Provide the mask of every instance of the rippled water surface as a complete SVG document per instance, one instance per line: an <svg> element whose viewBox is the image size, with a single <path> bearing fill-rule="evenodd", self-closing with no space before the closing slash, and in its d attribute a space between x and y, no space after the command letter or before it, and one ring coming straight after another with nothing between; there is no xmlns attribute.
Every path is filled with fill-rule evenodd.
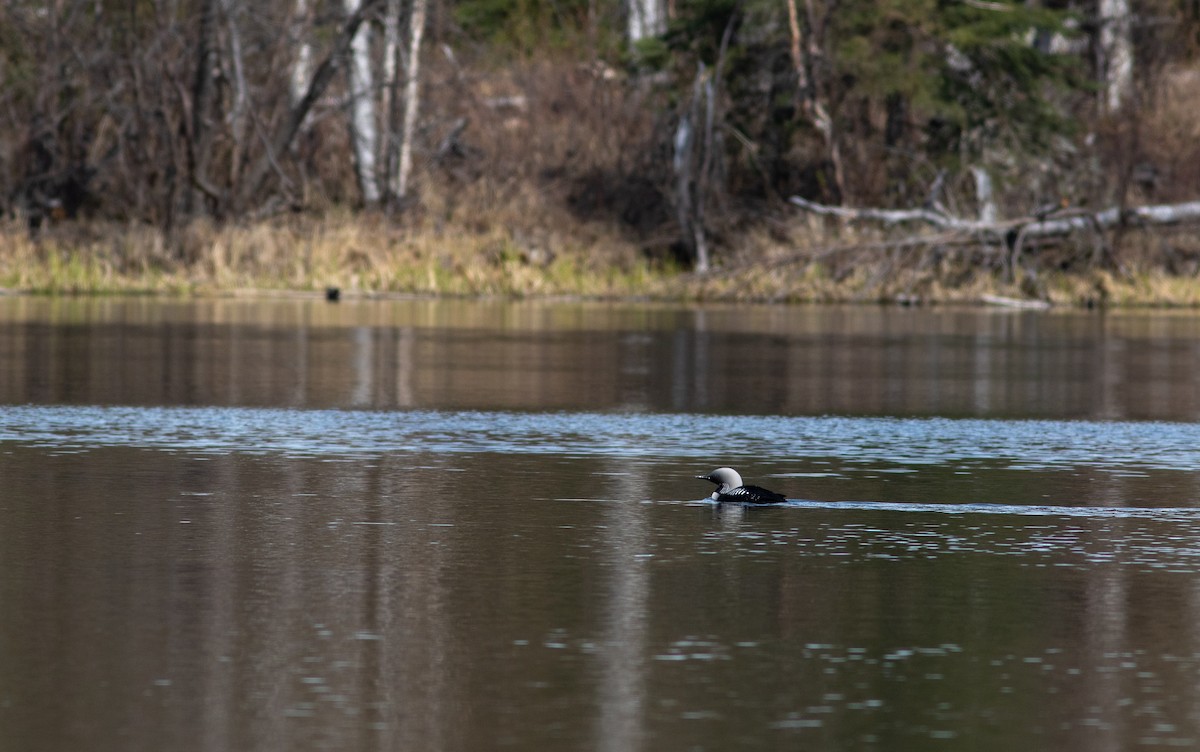
<svg viewBox="0 0 1200 752"><path fill-rule="evenodd" d="M60 301L0 299L0 750L339 750L1116 749L1200 747L1200 316L1173 314L1104 314L862 308L739 308L433 301ZM699 474L724 463L793 500L752 509L711 503Z"/></svg>

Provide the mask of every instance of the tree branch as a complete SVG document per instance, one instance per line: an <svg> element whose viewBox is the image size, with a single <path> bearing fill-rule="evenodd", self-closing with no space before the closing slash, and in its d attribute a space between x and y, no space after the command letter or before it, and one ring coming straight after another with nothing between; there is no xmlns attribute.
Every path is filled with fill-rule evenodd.
<svg viewBox="0 0 1200 752"><path fill-rule="evenodd" d="M360 26L383 0L365 0L356 12L348 17L330 53L317 69L304 95L292 108L280 126L270 144L260 156L244 181L239 196L243 204L260 193L276 159L288 150L309 113L347 57L350 46Z"/></svg>

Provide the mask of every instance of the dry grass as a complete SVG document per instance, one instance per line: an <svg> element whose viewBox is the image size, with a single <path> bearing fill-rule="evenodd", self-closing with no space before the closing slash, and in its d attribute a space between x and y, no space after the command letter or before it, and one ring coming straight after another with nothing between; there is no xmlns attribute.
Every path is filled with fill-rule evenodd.
<svg viewBox="0 0 1200 752"><path fill-rule="evenodd" d="M90 225L56 228L34 238L16 221L0 225L0 287L22 292L52 294L162 293L175 294L208 294L240 289L317 291L334 285L349 293L402 293L440 295L553 296L622 297L657 293L669 275L656 271L618 238L605 238L597 232L588 247L554 239L544 246L493 226L473 233L404 230L380 216L344 214L319 219L293 218L250 225L217 226L200 220L170 235L142 226Z"/></svg>
<svg viewBox="0 0 1200 752"><path fill-rule="evenodd" d="M481 223L474 231L402 227L383 216L346 213L319 218L292 217L249 225L224 225L196 222L169 235L144 226L85 224L56 227L33 239L19 222L0 223L0 287L31 294L222 294L238 290L317 292L334 285L350 296L393 293L462 296L628 298L678 300L798 302L974 302L990 296L1043 300L1057 305L1174 306L1200 307L1200 247L1186 231L1135 234L1125 238L1113 264L1095 264L1089 250L1054 249L1024 259L1011 279L995 248L890 242L873 232L817 228L801 222L785 231L749 235L718 271L700 276L648 261L632 242L598 224L573 235L504 228L500 222Z"/></svg>

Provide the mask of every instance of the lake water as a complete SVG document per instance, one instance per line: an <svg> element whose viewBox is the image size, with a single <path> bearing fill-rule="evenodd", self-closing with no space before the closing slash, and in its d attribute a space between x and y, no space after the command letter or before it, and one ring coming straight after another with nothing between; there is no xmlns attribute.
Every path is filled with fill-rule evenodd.
<svg viewBox="0 0 1200 752"><path fill-rule="evenodd" d="M475 301L119 300L0 298L0 749L7 750L963 750L1120 750L1200 747L1200 315L1184 314L787 307L702 307ZM785 505L749 508L705 502L710 485L694 477L723 464L793 499Z"/></svg>

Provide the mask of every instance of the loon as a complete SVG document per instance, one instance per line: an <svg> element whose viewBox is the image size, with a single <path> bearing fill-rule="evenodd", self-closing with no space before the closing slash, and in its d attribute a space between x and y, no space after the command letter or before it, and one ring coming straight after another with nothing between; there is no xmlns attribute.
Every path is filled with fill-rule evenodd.
<svg viewBox="0 0 1200 752"><path fill-rule="evenodd" d="M712 499L719 502L726 502L760 504L769 504L787 502L786 497L766 489L752 485L743 485L741 477L733 468L724 467L716 469L707 475L695 477L717 484L717 488L711 495Z"/></svg>

